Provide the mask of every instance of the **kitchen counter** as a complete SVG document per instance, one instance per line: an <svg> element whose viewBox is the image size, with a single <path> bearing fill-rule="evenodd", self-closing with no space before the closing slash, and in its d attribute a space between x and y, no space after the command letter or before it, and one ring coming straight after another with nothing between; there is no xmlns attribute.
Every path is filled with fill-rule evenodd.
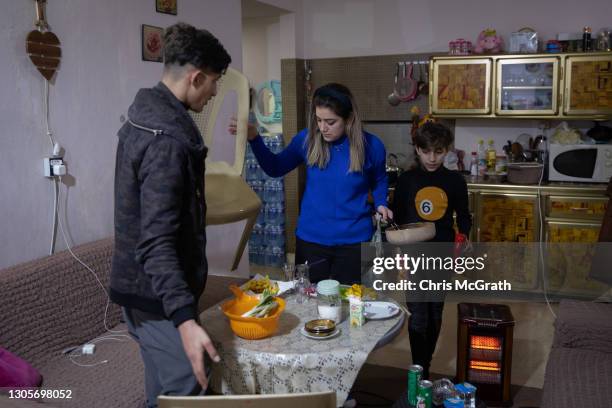
<svg viewBox="0 0 612 408"><path fill-rule="evenodd" d="M607 188L607 183L588 183L566 182L543 182L540 186L536 185L531 185L513 184L506 181L501 182L488 180L479 177L475 179L470 176L465 177L469 190L478 189L502 189L511 191L516 190L537 192L539 188L543 192L583 193L594 194L604 194ZM389 192L394 192L395 186L389 186Z"/></svg>
<svg viewBox="0 0 612 408"><path fill-rule="evenodd" d="M465 177L469 190L479 189L514 191L523 191L536 192L539 190L545 193L591 194L604 194L607 188L607 183L588 183L566 182L544 182L540 185L532 185L514 184L504 181L504 182L487 180L480 177L474 178L470 175Z"/></svg>

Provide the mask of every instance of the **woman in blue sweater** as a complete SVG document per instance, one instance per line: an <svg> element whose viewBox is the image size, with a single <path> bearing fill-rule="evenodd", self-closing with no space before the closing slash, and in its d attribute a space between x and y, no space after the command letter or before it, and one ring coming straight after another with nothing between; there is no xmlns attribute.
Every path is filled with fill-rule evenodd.
<svg viewBox="0 0 612 408"><path fill-rule="evenodd" d="M306 163L306 180L296 232L296 264L308 262L311 266L310 277L313 282L329 278L335 279L345 284L361 282L360 244L371 239L373 232L372 214L375 207L384 219L393 218L386 201L388 185L385 168L386 153L383 143L375 136L363 131L356 103L349 89L342 85L331 83L317 89L313 95L309 116L309 127L298 133L281 153L275 155L265 145L254 125L249 125L248 139L261 167L270 177L282 177L302 163ZM368 202L368 192L373 195L374 207ZM235 122L231 122L229 131L235 134Z"/></svg>

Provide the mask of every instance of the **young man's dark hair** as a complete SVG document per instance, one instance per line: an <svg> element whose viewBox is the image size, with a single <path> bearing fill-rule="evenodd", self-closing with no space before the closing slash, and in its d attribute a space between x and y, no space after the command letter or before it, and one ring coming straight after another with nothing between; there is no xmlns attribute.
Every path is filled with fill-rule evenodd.
<svg viewBox="0 0 612 408"><path fill-rule="evenodd" d="M221 44L210 32L181 23L168 27L165 36L165 67L161 81L153 88L139 90L128 112L129 119L119 130L115 174L115 240L109 293L112 300L122 306L129 332L139 344L144 363L147 407L157 407L157 395L195 395L207 386L204 359L205 351L217 362L219 357L207 333L197 322L197 304L205 286L207 274L204 187L204 163L207 150L201 135L188 110L199 112L216 93L218 81L232 59Z"/></svg>
<svg viewBox="0 0 612 408"><path fill-rule="evenodd" d="M231 62L231 58L221 43L211 33L206 30L196 28L187 24L180 22L167 28L164 33L164 64L166 68L190 64L199 69L206 70L219 74L223 74Z"/></svg>

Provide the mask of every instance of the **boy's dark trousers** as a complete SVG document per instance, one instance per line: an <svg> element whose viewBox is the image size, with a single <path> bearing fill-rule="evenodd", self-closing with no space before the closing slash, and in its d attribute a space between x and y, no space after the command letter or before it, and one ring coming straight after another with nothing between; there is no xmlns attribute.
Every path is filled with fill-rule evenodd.
<svg viewBox="0 0 612 408"><path fill-rule="evenodd" d="M429 370L441 328L444 302L407 302L407 306L411 314L409 318L408 327L409 337L413 364L417 364L423 366L423 378L429 379Z"/></svg>

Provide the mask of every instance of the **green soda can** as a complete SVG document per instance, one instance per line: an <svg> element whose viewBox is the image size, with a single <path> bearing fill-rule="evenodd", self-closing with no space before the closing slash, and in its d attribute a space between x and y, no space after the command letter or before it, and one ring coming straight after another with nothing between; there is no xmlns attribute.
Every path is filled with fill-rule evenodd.
<svg viewBox="0 0 612 408"><path fill-rule="evenodd" d="M418 392L418 396L424 400L425 404L425 408L432 408L432 397L433 383L428 380L421 380L419 383Z"/></svg>
<svg viewBox="0 0 612 408"><path fill-rule="evenodd" d="M423 373L423 367L415 364L410 366L408 370L408 403L413 406L416 406L419 389L419 382L421 381Z"/></svg>

